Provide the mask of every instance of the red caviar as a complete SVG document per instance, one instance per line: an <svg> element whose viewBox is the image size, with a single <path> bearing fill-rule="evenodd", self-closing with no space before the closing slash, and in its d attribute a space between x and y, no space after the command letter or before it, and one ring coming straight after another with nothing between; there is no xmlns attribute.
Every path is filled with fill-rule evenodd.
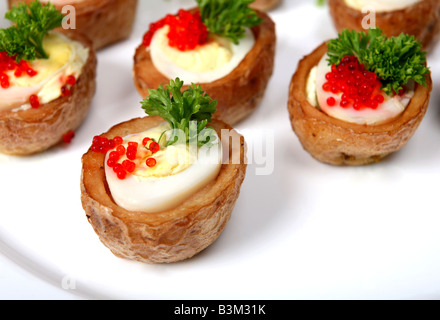
<svg viewBox="0 0 440 320"><path fill-rule="evenodd" d="M68 143L67 144L71 143L73 139L75 136L75 132L72 130L69 131L63 135L63 139L64 143Z"/></svg>
<svg viewBox="0 0 440 320"><path fill-rule="evenodd" d="M12 71L15 77L21 77L24 73L30 76L30 77L34 77L37 73L36 71L29 66L28 62L22 60L19 62L16 61L16 56L10 56L5 52L0 52L0 86L4 89L10 88L10 79L8 73Z"/></svg>
<svg viewBox="0 0 440 320"><path fill-rule="evenodd" d="M131 141L129 142L127 148L123 145L123 140L121 137L117 136L112 139L109 139L105 137L95 136L92 143L91 150L94 152L106 154L110 151L107 161L107 165L115 172L119 179L123 180L130 174L134 172L136 168L136 163L133 161L137 159L139 143ZM151 153L156 153L160 150L160 146L150 138L144 138L142 144L146 147L149 142L149 147L153 146L154 152L150 149ZM148 158L146 162L148 167L154 167L156 164L156 159L152 158ZM120 159L124 156L128 158L121 163L119 163Z"/></svg>
<svg viewBox="0 0 440 320"><path fill-rule="evenodd" d="M129 160L135 160L137 155L137 147L133 146L134 145L129 145L127 148L127 150L126 155Z"/></svg>
<svg viewBox="0 0 440 320"><path fill-rule="evenodd" d="M77 80L76 79L74 75L70 75L65 78L64 84L61 88L61 95L64 97L71 95L71 89L73 85L75 85ZM61 78L60 81L63 81ZM63 76L62 78L64 78Z"/></svg>
<svg viewBox="0 0 440 320"><path fill-rule="evenodd" d="M9 88L10 84L9 82L9 78L6 74L2 73L0 76L0 83L2 88L5 89Z"/></svg>
<svg viewBox="0 0 440 320"><path fill-rule="evenodd" d="M113 139L118 146L122 144L123 142L123 141L122 137L118 136L114 137Z"/></svg>
<svg viewBox="0 0 440 320"><path fill-rule="evenodd" d="M71 75L69 75L66 80L66 84L71 85L69 86L73 86L76 82L76 80L75 76Z"/></svg>
<svg viewBox="0 0 440 320"><path fill-rule="evenodd" d="M367 108L376 109L385 99L380 88L382 85L375 73L365 70L365 67L361 64L355 56L346 56L338 66L332 65L332 71L326 74L326 78L327 82L322 87L324 91L336 94L341 94L341 101L339 105L344 108L351 106L356 110L361 110ZM331 96L327 101L328 106L332 107L336 105L336 100Z"/></svg>
<svg viewBox="0 0 440 320"><path fill-rule="evenodd" d="M148 148L149 148L149 149L153 154L156 153L160 150L160 148L159 144L153 141L154 142L151 142Z"/></svg>
<svg viewBox="0 0 440 320"><path fill-rule="evenodd" d="M129 160L124 160L122 164L123 167L127 172L132 173L133 173L136 168L136 164L133 162Z"/></svg>
<svg viewBox="0 0 440 320"><path fill-rule="evenodd" d="M109 158L107 161L107 165L112 168L116 165L118 160L117 160L114 158Z"/></svg>
<svg viewBox="0 0 440 320"><path fill-rule="evenodd" d="M64 98L65 97L70 95L70 90L65 84L64 86L62 86L61 90L61 94Z"/></svg>
<svg viewBox="0 0 440 320"><path fill-rule="evenodd" d="M119 179L124 180L126 178L127 174L127 173L123 167L122 166L118 166L119 169L114 172L117 174L117 175Z"/></svg>
<svg viewBox="0 0 440 320"><path fill-rule="evenodd" d="M118 145L116 149L116 150L119 154L120 155L122 156L125 155L126 151L126 148L124 146L120 145ZM122 145L122 142L121 143Z"/></svg>
<svg viewBox="0 0 440 320"><path fill-rule="evenodd" d="M148 31L144 36L143 45L149 47L152 39L156 31L167 25L171 28L168 34L169 45L176 48L181 51L193 50L199 45L207 44L209 33L207 28L203 23L199 11L191 12L187 10L181 9L177 15L169 15L156 22L151 24Z"/></svg>
<svg viewBox="0 0 440 320"><path fill-rule="evenodd" d="M95 136L92 143L91 150L95 152L102 153L106 153L110 150L118 146L123 143L119 139L113 138L114 139L109 139L105 137L97 136Z"/></svg>
<svg viewBox="0 0 440 320"><path fill-rule="evenodd" d="M146 165L149 167L154 167L157 163L156 159L152 158L148 158L146 161Z"/></svg>
<svg viewBox="0 0 440 320"><path fill-rule="evenodd" d="M111 153L110 151L109 158L115 159L117 161L119 160L121 156L119 152L115 151L112 151Z"/></svg>
<svg viewBox="0 0 440 320"><path fill-rule="evenodd" d="M32 108L36 109L39 108L40 104L39 99L37 95L34 94L30 96L29 101L30 104Z"/></svg>
<svg viewBox="0 0 440 320"><path fill-rule="evenodd" d="M336 102L335 98L331 97L327 99L327 103L329 106L333 106L337 103Z"/></svg>

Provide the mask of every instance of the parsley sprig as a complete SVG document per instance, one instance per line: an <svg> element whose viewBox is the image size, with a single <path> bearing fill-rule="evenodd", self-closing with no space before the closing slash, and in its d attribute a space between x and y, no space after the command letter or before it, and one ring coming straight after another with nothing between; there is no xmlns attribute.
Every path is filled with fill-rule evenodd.
<svg viewBox="0 0 440 320"><path fill-rule="evenodd" d="M249 5L255 1L253 0L197 0L198 5L203 23L207 26L208 30L212 33L223 36L231 40L233 43L238 44L240 39L245 36L245 28L250 28L261 24L263 20L258 15Z"/></svg>
<svg viewBox="0 0 440 320"><path fill-rule="evenodd" d="M368 71L374 72L382 82L382 90L388 94L393 94L400 91L410 80L422 85L426 85L426 80L425 75L430 72L426 65L426 52L423 51L420 42L416 41L414 36L403 34L396 37L387 38L379 28L374 29L370 29L368 33L345 30L339 34L338 38L330 41L328 44L328 61L330 65L338 65L345 56L356 56Z"/></svg>
<svg viewBox="0 0 440 320"><path fill-rule="evenodd" d="M192 143L197 141L198 146L203 146L211 141L211 134L210 130L204 130L212 118L212 115L216 110L217 101L210 98L202 89L200 85L190 85L187 90L182 92L183 82L178 77L174 80L171 80L169 85L165 87L161 86L157 89L153 90L149 90L149 96L141 102L142 107L149 116L160 116L170 124L172 130L175 129L185 134L186 142ZM174 145L178 140L179 135L175 135L174 138L167 141L166 146Z"/></svg>
<svg viewBox="0 0 440 320"><path fill-rule="evenodd" d="M20 3L5 14L5 18L13 22L12 26L8 28L0 30L0 51L6 52L10 56L16 56L17 62L21 60L33 61L38 58L48 59L48 56L43 47L43 39L50 31L62 25L63 16L51 3L42 4L38 1L34 1L29 4Z"/></svg>

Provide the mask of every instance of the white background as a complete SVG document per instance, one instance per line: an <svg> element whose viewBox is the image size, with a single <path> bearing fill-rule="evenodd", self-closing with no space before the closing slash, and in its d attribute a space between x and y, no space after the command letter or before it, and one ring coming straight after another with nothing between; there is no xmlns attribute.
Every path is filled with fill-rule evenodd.
<svg viewBox="0 0 440 320"><path fill-rule="evenodd" d="M262 132L269 131L275 136L274 174L263 176L256 175L257 163L251 164L231 219L221 237L204 252L189 261L167 265L147 265L115 258L101 243L88 223L81 205L79 184L82 154L87 150L94 135L104 132L117 123L144 115L139 103L141 99L134 88L131 71L134 51L150 23L181 7L188 8L194 6L194 1L186 0L152 1L141 0L135 28L131 39L99 52L98 89L89 115L71 145L58 147L37 156L22 158L0 155L0 298L5 299L266 299L440 299L440 212L439 208L440 154L440 44L429 56L434 85L429 111L417 133L404 149L381 163L364 167L338 168L319 163L303 150L290 126L287 110L287 96L289 83L300 59L326 40L337 36L326 7L317 7L314 0L287 0L271 14L277 25L278 38L275 70L264 99L256 112L236 127L244 133L250 145L258 143ZM0 16L4 15L7 1L0 1Z"/></svg>

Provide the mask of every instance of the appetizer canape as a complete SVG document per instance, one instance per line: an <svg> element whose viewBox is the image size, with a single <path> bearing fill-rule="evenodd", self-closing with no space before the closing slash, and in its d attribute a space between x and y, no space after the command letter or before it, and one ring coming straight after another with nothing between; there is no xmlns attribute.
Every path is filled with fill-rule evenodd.
<svg viewBox="0 0 440 320"><path fill-rule="evenodd" d="M281 2L281 0L255 0L250 6L254 9L262 11L269 11L273 9L278 6Z"/></svg>
<svg viewBox="0 0 440 320"><path fill-rule="evenodd" d="M374 15L375 25L383 31L384 35L389 37L393 36L397 36L402 33L406 34L413 35L420 41L424 49L428 48L437 41L440 34L440 0L336 0L329 0L330 13L334 22L337 31L340 32L345 29L349 29L359 31L365 30L363 26L363 22L372 23L368 16ZM375 14L371 12L374 8Z"/></svg>
<svg viewBox="0 0 440 320"><path fill-rule="evenodd" d="M404 35L388 38L382 35L380 29L371 29L368 33L345 30L335 39L323 44L312 53L301 60L290 84L288 108L292 127L305 149L317 160L334 165L361 165L376 162L405 146L420 124L428 107L432 85L430 72L426 65L426 53L422 51L420 43L412 36Z"/></svg>
<svg viewBox="0 0 440 320"><path fill-rule="evenodd" d="M15 155L28 155L43 151L64 140L69 141L74 130L82 123L88 112L95 92L96 57L91 41L78 33L68 35L50 31L59 26L64 16L50 4L44 5L36 1L27 5L22 3L8 12L5 17L15 23L10 28L0 30L0 152Z"/></svg>
<svg viewBox="0 0 440 320"><path fill-rule="evenodd" d="M135 119L116 125L104 134L94 137L92 145L82 159L81 199L87 218L102 242L117 257L149 263L170 263L190 258L214 242L223 231L234 207L246 172L245 149L244 138L224 122L211 119L216 109L216 101L211 99L199 86L193 85L182 92L183 82L178 79L149 92L149 96L142 103L142 107L149 116Z"/></svg>
<svg viewBox="0 0 440 320"><path fill-rule="evenodd" d="M148 90L168 83L170 79L178 77L185 79L185 86L194 83L199 84L214 99L218 101L218 109L214 117L232 125L247 117L256 107L262 99L273 71L276 36L274 23L267 14L249 9L249 0L197 0L198 7L189 11L181 9L177 15L170 15L152 24L144 37L143 43L137 48L134 59L134 82L140 94L144 97L148 95Z"/></svg>
<svg viewBox="0 0 440 320"><path fill-rule="evenodd" d="M66 21L74 30L87 35L92 40L95 50L100 49L128 38L131 34L135 18L138 0L40 0L40 2L53 4L60 12L67 13L72 15L71 19ZM8 0L10 8L11 7L21 2L29 3L33 0ZM76 10L73 12L69 11L67 6L71 6ZM64 7L67 12L62 12ZM61 27L59 31L64 31ZM74 17L75 21L71 21Z"/></svg>

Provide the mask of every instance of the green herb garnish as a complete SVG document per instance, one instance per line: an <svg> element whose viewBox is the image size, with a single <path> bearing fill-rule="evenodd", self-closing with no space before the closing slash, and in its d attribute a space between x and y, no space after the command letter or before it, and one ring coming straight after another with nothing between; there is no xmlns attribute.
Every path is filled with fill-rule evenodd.
<svg viewBox="0 0 440 320"><path fill-rule="evenodd" d="M345 56L356 56L361 64L363 64L367 70L375 73L382 82L382 90L387 94L393 94L400 91L410 80L422 85L426 85L426 80L425 75L430 72L426 65L426 52L422 51L422 46L413 36L402 34L396 37L386 38L380 29L370 29L368 33L345 30L339 34L338 39L331 40L328 44L329 65L338 65Z"/></svg>
<svg viewBox="0 0 440 320"><path fill-rule="evenodd" d="M261 24L263 21L249 5L255 1L253 0L195 0L197 1L201 16L203 22L211 33L223 36L231 40L233 43L238 44L240 39L245 36L245 28L250 28Z"/></svg>
<svg viewBox="0 0 440 320"><path fill-rule="evenodd" d="M196 85L192 84L188 89L182 92L183 82L178 78L171 80L169 85L165 88L161 86L157 89L153 90L149 90L149 96L141 102L142 107L149 116L160 116L170 124L172 130L178 131L184 134L186 142L192 143L196 141L198 146L203 146L210 142L211 138L210 130L204 130L212 118L212 115L216 110L217 101L212 99L202 90L200 85ZM178 135L174 135L175 139L171 139L167 141L166 146L170 146L177 142Z"/></svg>
<svg viewBox="0 0 440 320"><path fill-rule="evenodd" d="M11 21L14 25L8 28L0 30L0 51L6 52L11 57L16 56L17 62L21 60L32 61L38 58L48 59L48 56L43 47L43 39L50 31L62 25L63 16L53 5L49 3L45 5L38 1L34 1L29 4L19 3L17 7L13 7L10 11L6 13L5 18Z"/></svg>

